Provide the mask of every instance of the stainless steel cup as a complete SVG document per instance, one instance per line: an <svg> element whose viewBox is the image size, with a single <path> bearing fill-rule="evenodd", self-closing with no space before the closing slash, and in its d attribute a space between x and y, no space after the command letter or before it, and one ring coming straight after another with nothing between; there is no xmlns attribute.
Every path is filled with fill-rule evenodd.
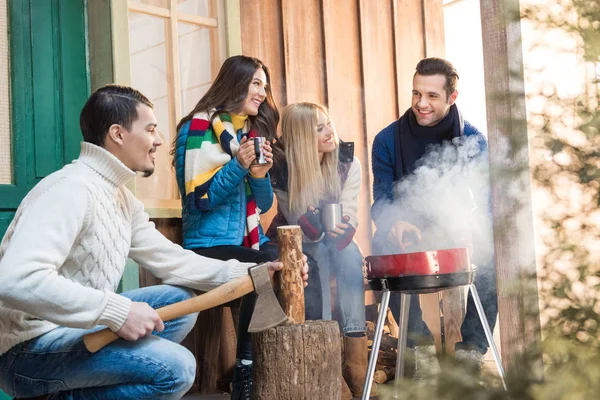
<svg viewBox="0 0 600 400"><path fill-rule="evenodd" d="M336 203L329 204L324 204L322 207L322 219L323 225L325 230L329 231L335 229L337 224L342 223L343 217L343 209L342 204Z"/></svg>
<svg viewBox="0 0 600 400"><path fill-rule="evenodd" d="M253 163L255 164L262 165L267 164L262 147L265 143L265 137L255 137L253 139L255 147L255 151L256 157Z"/></svg>

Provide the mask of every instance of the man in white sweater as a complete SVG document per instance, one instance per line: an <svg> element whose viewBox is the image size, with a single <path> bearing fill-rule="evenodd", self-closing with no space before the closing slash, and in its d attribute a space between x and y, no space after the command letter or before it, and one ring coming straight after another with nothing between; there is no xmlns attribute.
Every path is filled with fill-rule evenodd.
<svg viewBox="0 0 600 400"><path fill-rule="evenodd" d="M79 158L38 183L22 202L0 245L0 389L15 397L31 397L52 394L49 399L179 399L193 384L196 362L191 353L178 344L192 328L196 320L195 314L163 324L154 309L192 297L193 292L185 287L206 291L233 278L247 274L247 268L253 264L205 258L172 243L157 231L144 211L143 206L124 185L139 172L149 177L154 170L156 149L162 144L151 102L133 88L110 85L98 90L89 98L81 113L80 122L84 140ZM120 294L115 293L129 257L162 280L165 285L143 288ZM82 338L86 333L108 327L122 338L93 355L84 348ZM281 269L281 263L269 263L270 270Z"/></svg>

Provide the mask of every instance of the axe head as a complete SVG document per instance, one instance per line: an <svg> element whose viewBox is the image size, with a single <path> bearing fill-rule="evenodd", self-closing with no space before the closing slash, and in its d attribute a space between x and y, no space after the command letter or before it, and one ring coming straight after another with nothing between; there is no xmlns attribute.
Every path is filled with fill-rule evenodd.
<svg viewBox="0 0 600 400"><path fill-rule="evenodd" d="M259 332L284 323L288 318L283 311L275 295L271 281L267 265L265 264L259 264L249 269L249 274L253 282L257 298L256 301L253 314L249 325L248 332Z"/></svg>

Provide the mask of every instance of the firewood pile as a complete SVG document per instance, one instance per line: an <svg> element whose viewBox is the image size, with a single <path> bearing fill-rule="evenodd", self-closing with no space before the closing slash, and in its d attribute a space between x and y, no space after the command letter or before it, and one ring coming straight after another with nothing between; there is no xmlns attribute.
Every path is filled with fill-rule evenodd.
<svg viewBox="0 0 600 400"><path fill-rule="evenodd" d="M373 380L377 383L382 384L394 379L397 353L398 326L391 312L388 308L376 366L375 372ZM377 308L378 304L367 306L367 331L369 350L369 357L370 357L372 345L374 340L374 333L378 312Z"/></svg>

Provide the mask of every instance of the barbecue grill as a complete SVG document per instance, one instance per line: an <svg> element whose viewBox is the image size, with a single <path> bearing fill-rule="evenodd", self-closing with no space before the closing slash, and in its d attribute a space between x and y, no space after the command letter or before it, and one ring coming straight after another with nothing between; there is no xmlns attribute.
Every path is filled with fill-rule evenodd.
<svg viewBox="0 0 600 400"><path fill-rule="evenodd" d="M477 291L473 283L475 278L476 268L470 261L468 248L454 248L438 250L408 253L371 256L366 258L368 283L371 290L383 292L364 388L362 399L366 400L370 392L386 316L391 291L399 292L401 296L397 362L395 376L396 381L404 375L404 364L411 294L420 294L437 292L446 289L462 286L469 286L489 345L492 350L498 371L505 388L504 371L500 362L499 355Z"/></svg>

